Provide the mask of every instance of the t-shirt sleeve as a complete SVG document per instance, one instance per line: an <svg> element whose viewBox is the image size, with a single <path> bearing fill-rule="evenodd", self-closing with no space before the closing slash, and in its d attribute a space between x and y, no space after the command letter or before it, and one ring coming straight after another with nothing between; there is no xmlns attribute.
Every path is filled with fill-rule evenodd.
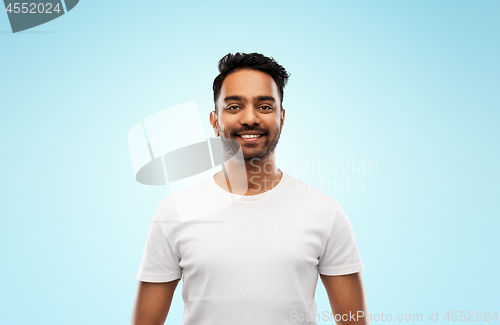
<svg viewBox="0 0 500 325"><path fill-rule="evenodd" d="M344 275L364 271L364 267L359 254L353 230L348 218L338 202L336 202L333 213L333 217L331 221L328 235L326 241L323 254L319 260L318 270L320 274L327 275Z"/></svg>
<svg viewBox="0 0 500 325"><path fill-rule="evenodd" d="M176 255L171 243L165 233L163 224L162 224L159 211L157 209L150 226L145 247L139 269L136 275L136 280L146 282L168 282L180 278L182 274L181 269L179 265L180 257Z"/></svg>

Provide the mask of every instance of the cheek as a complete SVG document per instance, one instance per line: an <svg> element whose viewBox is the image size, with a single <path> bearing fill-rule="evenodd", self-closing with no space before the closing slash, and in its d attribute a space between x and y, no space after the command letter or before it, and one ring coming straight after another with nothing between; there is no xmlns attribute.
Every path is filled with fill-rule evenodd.
<svg viewBox="0 0 500 325"><path fill-rule="evenodd" d="M230 128L228 128L227 124L221 123L219 123L219 130L221 134L226 135L226 136L230 134Z"/></svg>
<svg viewBox="0 0 500 325"><path fill-rule="evenodd" d="M224 131L225 130L229 131L230 130L234 128L236 124L233 117L232 119L231 116L224 116L219 119L218 123L220 130Z"/></svg>

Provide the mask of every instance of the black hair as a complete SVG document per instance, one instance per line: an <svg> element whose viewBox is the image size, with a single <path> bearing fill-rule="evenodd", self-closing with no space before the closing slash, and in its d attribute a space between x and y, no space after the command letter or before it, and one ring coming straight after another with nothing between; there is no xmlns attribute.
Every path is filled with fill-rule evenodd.
<svg viewBox="0 0 500 325"><path fill-rule="evenodd" d="M267 57L258 53L241 53L237 52L235 55L230 53L226 55L220 60L218 65L219 75L214 80L213 84L214 102L216 111L217 113L217 100L219 96L224 79L231 73L245 68L257 70L268 74L273 78L277 86L281 104L283 103L284 89L290 75L288 74L284 67L279 64L271 57Z"/></svg>

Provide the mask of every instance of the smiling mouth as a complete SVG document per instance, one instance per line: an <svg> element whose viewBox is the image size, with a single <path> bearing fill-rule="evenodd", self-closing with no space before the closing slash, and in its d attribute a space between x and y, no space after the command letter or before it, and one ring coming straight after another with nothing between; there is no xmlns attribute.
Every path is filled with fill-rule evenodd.
<svg viewBox="0 0 500 325"><path fill-rule="evenodd" d="M242 139L246 142L255 142L257 141L265 135L263 134L239 134L238 137Z"/></svg>

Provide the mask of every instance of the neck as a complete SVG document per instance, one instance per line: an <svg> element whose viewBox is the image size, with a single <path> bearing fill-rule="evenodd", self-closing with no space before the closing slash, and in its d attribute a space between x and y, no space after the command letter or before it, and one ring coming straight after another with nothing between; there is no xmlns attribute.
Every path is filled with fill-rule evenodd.
<svg viewBox="0 0 500 325"><path fill-rule="evenodd" d="M242 195L254 195L263 193L268 191L275 187L280 182L282 175L281 171L276 166L274 152L265 159L253 159L245 162L243 159L233 158L229 159L224 163L223 170L216 174L214 177L215 182L222 188L232 193Z"/></svg>

